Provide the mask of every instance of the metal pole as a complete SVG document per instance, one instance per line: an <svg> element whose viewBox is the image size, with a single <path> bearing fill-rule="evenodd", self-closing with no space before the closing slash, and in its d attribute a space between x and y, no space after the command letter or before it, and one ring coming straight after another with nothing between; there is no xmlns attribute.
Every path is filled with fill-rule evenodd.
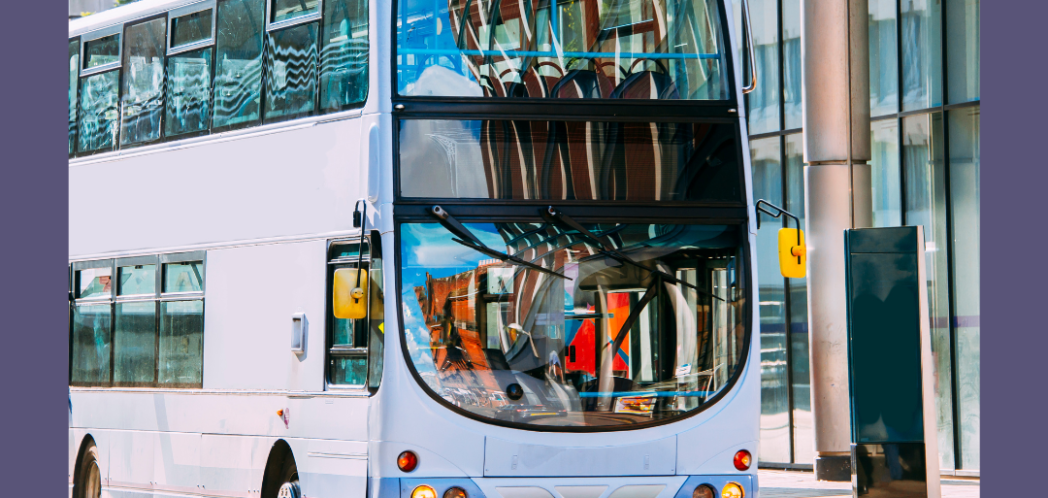
<svg viewBox="0 0 1048 498"><path fill-rule="evenodd" d="M844 229L872 226L870 159L868 16L868 0L803 0L801 18L802 58L802 86L805 174L805 205L808 247L808 308L810 339L811 389L815 442L815 473L819 480L850 481L850 421L847 344L846 285L844 261Z"/></svg>

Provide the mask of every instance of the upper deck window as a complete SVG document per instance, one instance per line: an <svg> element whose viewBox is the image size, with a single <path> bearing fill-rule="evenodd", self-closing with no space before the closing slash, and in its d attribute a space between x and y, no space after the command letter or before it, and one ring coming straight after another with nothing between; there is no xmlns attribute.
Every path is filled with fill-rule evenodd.
<svg viewBox="0 0 1048 498"><path fill-rule="evenodd" d="M400 0L397 13L397 91L402 96L708 100L726 100L729 96L721 18L717 0L561 0L529 2L501 2L497 0L450 0L446 3Z"/></svg>
<svg viewBox="0 0 1048 498"><path fill-rule="evenodd" d="M265 5L262 0L224 0L217 3L216 65L213 128L229 128L247 126L260 123L261 102L264 13Z"/></svg>
<svg viewBox="0 0 1048 498"><path fill-rule="evenodd" d="M85 56L83 59L83 68L88 69L114 63L120 61L120 53L119 51L120 37L119 33L85 42Z"/></svg>
<svg viewBox="0 0 1048 498"><path fill-rule="evenodd" d="M71 155L75 152L76 138L77 101L79 86L79 62L80 44L79 39L74 39L69 41L69 69L68 92L68 138L69 154Z"/></svg>
<svg viewBox="0 0 1048 498"><path fill-rule="evenodd" d="M170 13L170 46L168 50L165 113L165 136L170 137L181 135L206 133L210 125L214 42L214 16L213 7L183 14Z"/></svg>
<svg viewBox="0 0 1048 498"><path fill-rule="evenodd" d="M162 17L127 26L125 33L125 47L123 53L123 73L122 82L120 140L122 146L152 142L160 139L164 96L164 61L166 46L166 19Z"/></svg>
<svg viewBox="0 0 1048 498"><path fill-rule="evenodd" d="M271 11L271 22L275 23L308 15L317 13L320 2L317 0L274 0Z"/></svg>
<svg viewBox="0 0 1048 498"><path fill-rule="evenodd" d="M212 8L178 17L171 19L171 40L170 44L173 48L210 39L212 35L213 22L212 21Z"/></svg>

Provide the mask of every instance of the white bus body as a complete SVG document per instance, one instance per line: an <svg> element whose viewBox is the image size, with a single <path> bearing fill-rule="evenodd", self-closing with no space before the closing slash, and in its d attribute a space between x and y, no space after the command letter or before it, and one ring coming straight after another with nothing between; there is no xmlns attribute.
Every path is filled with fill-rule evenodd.
<svg viewBox="0 0 1048 498"><path fill-rule="evenodd" d="M276 442L285 441L293 454L304 497L407 498L416 484L429 483L441 494L451 483L488 498L690 498L694 484L711 483L718 492L727 481L740 482L747 496L757 496L756 470L760 392L758 306L751 306L748 347L737 380L717 402L695 415L657 426L607 432L548 432L495 425L456 413L429 395L411 373L399 324L394 209L394 117L390 40L394 39L391 5L385 2L370 5L369 92L362 108L69 159L69 252L71 263L197 251L205 252L202 387L70 387L69 470L70 494L87 439L94 443L102 497L260 497L268 460ZM365 388L342 388L327 384L328 249L331 241L353 240L361 234L352 224L355 201L368 198L367 227L381 233L386 338L380 387L373 393ZM144 1L70 22L70 38L184 7L194 0ZM747 218L748 287L756 293L755 244L748 147L741 147ZM304 352L291 352L294 315L304 316ZM397 456L408 449L418 455L419 467L408 474L397 468ZM733 467L733 456L741 449L752 453L753 465L744 472ZM746 138L744 107L738 106L737 129ZM739 45L737 34L728 29L731 46Z"/></svg>

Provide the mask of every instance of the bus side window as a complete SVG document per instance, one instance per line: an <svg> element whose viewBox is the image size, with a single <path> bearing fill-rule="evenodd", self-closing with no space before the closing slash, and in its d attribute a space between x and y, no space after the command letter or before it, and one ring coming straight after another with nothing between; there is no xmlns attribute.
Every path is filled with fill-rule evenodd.
<svg viewBox="0 0 1048 498"><path fill-rule="evenodd" d="M320 66L320 107L322 113L335 112L361 104L365 101L368 93L368 54L369 48L368 27L368 0L329 0L324 2L323 31L321 41Z"/></svg>
<svg viewBox="0 0 1048 498"><path fill-rule="evenodd" d="M229 129L258 124L260 119L263 47L263 35L265 4L263 0L219 0L216 9L217 21L213 129Z"/></svg>
<svg viewBox="0 0 1048 498"><path fill-rule="evenodd" d="M121 105L120 146L152 142L161 139L161 118L163 114L164 92L164 70L166 50L166 17L161 17L131 25L125 28L123 57Z"/></svg>
<svg viewBox="0 0 1048 498"><path fill-rule="evenodd" d="M334 242L329 246L328 277L328 311L327 315L328 329L328 385L335 387L366 387L373 391L377 390L381 376L384 334L382 280L382 267L378 249L372 251L366 241L362 255L358 252L359 240ZM333 299L336 271L342 269L361 269L365 272L360 276L368 280L359 287L366 289L367 315L362 318L339 318L335 316Z"/></svg>

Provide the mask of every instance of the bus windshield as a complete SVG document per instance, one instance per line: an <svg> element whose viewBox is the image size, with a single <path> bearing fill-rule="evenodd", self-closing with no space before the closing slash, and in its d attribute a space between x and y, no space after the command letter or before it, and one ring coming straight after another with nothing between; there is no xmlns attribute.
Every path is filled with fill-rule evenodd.
<svg viewBox="0 0 1048 498"><path fill-rule="evenodd" d="M497 0L399 0L397 10L397 92L401 96L701 100L725 100L729 98L725 50L718 0L533 0L509 2Z"/></svg>
<svg viewBox="0 0 1048 498"><path fill-rule="evenodd" d="M663 422L697 410L729 386L744 357L749 338L744 317L745 296L740 227L720 225L614 224L579 223L551 208L540 223L458 223L451 215L437 223L404 223L400 225L403 330L410 363L423 384L436 397L476 418L508 425L538 426L548 430L609 429Z"/></svg>

